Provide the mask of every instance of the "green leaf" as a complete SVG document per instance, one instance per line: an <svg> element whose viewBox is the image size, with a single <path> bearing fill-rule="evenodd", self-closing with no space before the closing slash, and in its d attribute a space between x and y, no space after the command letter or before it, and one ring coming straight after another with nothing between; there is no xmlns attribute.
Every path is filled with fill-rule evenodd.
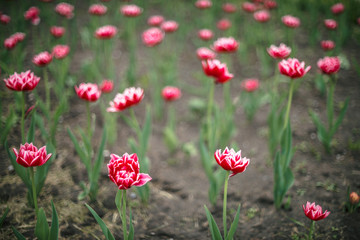
<svg viewBox="0 0 360 240"><path fill-rule="evenodd" d="M53 202L51 199L52 211L52 221L50 231L49 240L56 240L58 239L59 231L59 227L58 216Z"/></svg>
<svg viewBox="0 0 360 240"><path fill-rule="evenodd" d="M347 98L344 104L336 121L332 129L330 129L330 133L329 134L330 138L332 138L334 134L335 134L339 127L342 122L348 107L349 99L350 98Z"/></svg>
<svg viewBox="0 0 360 240"><path fill-rule="evenodd" d="M35 174L35 181L37 193L37 195L39 194L44 184L50 167L52 163L56 157L55 147L49 142L46 146L47 153L52 153L52 155L50 159L44 164L40 166L37 167Z"/></svg>
<svg viewBox="0 0 360 240"><path fill-rule="evenodd" d="M67 131L74 145L75 149L81 160L85 166L87 170L87 172L90 172L91 168L89 160L87 156L83 150L80 146L78 141L70 129L71 128L67 128Z"/></svg>
<svg viewBox="0 0 360 240"><path fill-rule="evenodd" d="M318 132L318 136L319 140L323 143L328 141L328 134L326 129L322 123L321 122L317 114L310 110L309 113L316 127Z"/></svg>
<svg viewBox="0 0 360 240"><path fill-rule="evenodd" d="M240 210L241 205L239 204L236 214L229 230L228 234L226 238L228 240L232 240L238 226Z"/></svg>
<svg viewBox="0 0 360 240"><path fill-rule="evenodd" d="M207 219L209 224L210 230L212 236L212 240L221 240L223 239L221 235L220 231L212 215L206 206L205 204L204 206L206 213Z"/></svg>
<svg viewBox="0 0 360 240"><path fill-rule="evenodd" d="M122 207L121 209L122 205L121 199L122 195L122 192L119 188L118 190L115 198L115 203L118 210L120 214L121 217Z"/></svg>
<svg viewBox="0 0 360 240"><path fill-rule="evenodd" d="M39 240L47 240L49 235L49 226L47 222L46 216L44 211L43 208L40 208L38 213L37 216L37 220L35 230L35 234Z"/></svg>
<svg viewBox="0 0 360 240"><path fill-rule="evenodd" d="M6 207L5 211L1 218L0 219L0 229L4 221L5 220L8 213L10 209L8 208L10 207Z"/></svg>
<svg viewBox="0 0 360 240"><path fill-rule="evenodd" d="M28 131L27 138L27 142L30 143L34 142L35 126L35 122L36 114L33 114L31 119L31 123Z"/></svg>
<svg viewBox="0 0 360 240"><path fill-rule="evenodd" d="M141 158L144 158L147 151L149 138L151 133L152 127L152 123L151 108L149 107L147 107L146 111L145 122L142 130L141 142L140 141L141 147Z"/></svg>
<svg viewBox="0 0 360 240"><path fill-rule="evenodd" d="M15 113L15 108L11 108L10 113L7 117L5 121L5 125L2 127L1 132L1 143L5 144L4 143L10 131L16 123L17 121L17 115Z"/></svg>
<svg viewBox="0 0 360 240"><path fill-rule="evenodd" d="M38 116L38 114L34 113L33 115L36 121L36 124L37 126L40 130L42 138L46 140L49 137L46 128L45 130L45 125L43 120L42 117Z"/></svg>
<svg viewBox="0 0 360 240"><path fill-rule="evenodd" d="M26 240L26 239L21 233L17 231L17 229L12 226L11 227L13 231L13 232L18 240Z"/></svg>
<svg viewBox="0 0 360 240"><path fill-rule="evenodd" d="M107 240L115 240L114 236L112 234L106 225L103 221L98 215L89 205L85 203L86 206L92 214L97 222L100 226L102 230L102 231L105 236Z"/></svg>
<svg viewBox="0 0 360 240"><path fill-rule="evenodd" d="M130 211L129 216L130 220L129 221L129 229L128 238L129 240L133 240L134 238L134 228L132 222L132 212L130 208L129 213Z"/></svg>

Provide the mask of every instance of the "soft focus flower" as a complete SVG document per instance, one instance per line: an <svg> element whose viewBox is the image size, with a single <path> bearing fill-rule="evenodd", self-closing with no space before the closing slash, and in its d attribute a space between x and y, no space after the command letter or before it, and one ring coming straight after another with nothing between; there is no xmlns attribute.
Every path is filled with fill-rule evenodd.
<svg viewBox="0 0 360 240"><path fill-rule="evenodd" d="M357 24L360 25L360 17L358 18L357 19Z"/></svg>
<svg viewBox="0 0 360 240"><path fill-rule="evenodd" d="M266 10L262 10L255 12L253 15L254 19L257 21L262 23L265 22L269 21L270 17L270 13Z"/></svg>
<svg viewBox="0 0 360 240"><path fill-rule="evenodd" d="M198 37L203 40L206 41L207 41L213 38L213 32L211 30L207 29L202 29L198 31Z"/></svg>
<svg viewBox="0 0 360 240"><path fill-rule="evenodd" d="M204 73L208 76L214 77L216 83L224 83L228 81L233 78L233 74L230 74L228 71L227 66L225 63L221 63L220 61L216 59L212 60L208 59L210 60L202 61L202 65Z"/></svg>
<svg viewBox="0 0 360 240"><path fill-rule="evenodd" d="M34 75L34 73L29 70L25 72L22 72L19 74L15 72L12 76L11 74L8 79L4 79L4 81L7 87L12 90L17 91L28 91L32 90L36 87L40 80L40 78Z"/></svg>
<svg viewBox="0 0 360 240"><path fill-rule="evenodd" d="M228 19L224 19L226 18L219 20L217 23L217 28L220 30L224 31L230 28L231 26L231 21Z"/></svg>
<svg viewBox="0 0 360 240"><path fill-rule="evenodd" d="M40 11L39 8L35 7L30 7L24 14L25 19L27 20L31 20L31 23L34 25L38 25L40 21L40 19L39 15Z"/></svg>
<svg viewBox="0 0 360 240"><path fill-rule="evenodd" d="M106 109L109 112L118 112L137 104L142 100L144 96L144 92L143 89L139 88L132 87L130 88L126 88L123 93L119 93L117 94L112 102L110 102L110 107Z"/></svg>
<svg viewBox="0 0 360 240"><path fill-rule="evenodd" d="M58 14L63 16L67 18L67 19L71 19L72 18L74 14L73 15L74 6L70 4L62 2L63 3L60 3L56 5L55 10Z"/></svg>
<svg viewBox="0 0 360 240"><path fill-rule="evenodd" d="M198 0L195 2L195 6L200 9L204 9L209 8L212 6L212 2L209 0Z"/></svg>
<svg viewBox="0 0 360 240"><path fill-rule="evenodd" d="M300 26L300 19L296 17L290 15L286 15L281 18L283 23L288 27L292 28L296 28Z"/></svg>
<svg viewBox="0 0 360 240"><path fill-rule="evenodd" d="M337 28L337 22L335 20L331 19L326 19L325 18L324 23L326 27L327 28L331 30L332 30Z"/></svg>
<svg viewBox="0 0 360 240"><path fill-rule="evenodd" d="M228 13L232 13L236 12L236 6L234 4L230 3L224 3L222 6L223 11Z"/></svg>
<svg viewBox="0 0 360 240"><path fill-rule="evenodd" d="M216 54L211 50L205 47L200 47L202 48L198 48L196 52L199 59L201 60L214 59L216 56Z"/></svg>
<svg viewBox="0 0 360 240"><path fill-rule="evenodd" d="M135 17L139 16L142 12L142 8L141 8L136 5L132 4L130 5L125 5L122 7L121 7L120 11L124 16L129 17Z"/></svg>
<svg viewBox="0 0 360 240"><path fill-rule="evenodd" d="M48 65L52 60L52 56L49 52L45 51L43 52L42 52L34 56L32 60L33 63L38 66L41 67Z"/></svg>
<svg viewBox="0 0 360 240"><path fill-rule="evenodd" d="M40 166L44 164L49 160L52 155L51 153L47 154L46 150L46 146L44 146L39 149L31 143L25 143L23 146L21 143L20 147L19 152L14 147L13 150L14 151L16 158L16 162L24 167L33 167Z"/></svg>
<svg viewBox="0 0 360 240"><path fill-rule="evenodd" d="M142 40L145 45L149 47L152 47L157 45L161 43L164 37L164 33L161 29L154 27L153 27L146 30L142 33Z"/></svg>
<svg viewBox="0 0 360 240"><path fill-rule="evenodd" d="M18 41L14 38L12 37L10 37L4 40L4 46L5 48L10 50L10 49L14 48L17 44Z"/></svg>
<svg viewBox="0 0 360 240"><path fill-rule="evenodd" d="M147 22L150 26L160 26L163 21L164 21L164 17L160 15L156 15L149 17L149 18Z"/></svg>
<svg viewBox="0 0 360 240"><path fill-rule="evenodd" d="M181 96L181 90L179 88L171 86L167 86L163 88L162 92L162 96L164 100L169 101L173 101L179 99Z"/></svg>
<svg viewBox="0 0 360 240"><path fill-rule="evenodd" d="M303 62L300 63L297 58L289 58L286 60L282 60L278 65L280 73L294 79L295 78L299 78L304 76L311 68L311 66L309 66L305 68L305 63Z"/></svg>
<svg viewBox="0 0 360 240"><path fill-rule="evenodd" d="M276 47L275 45L271 45L267 50L267 51L271 57L281 59L287 58L290 54L291 52L291 48L286 46L286 45L282 43L278 46L280 47Z"/></svg>
<svg viewBox="0 0 360 240"><path fill-rule="evenodd" d="M229 38L224 37L222 38L220 38L214 42L213 47L214 50L219 53L229 53L234 52L238 49L239 43L232 37L227 37Z"/></svg>
<svg viewBox="0 0 360 240"><path fill-rule="evenodd" d="M331 7L331 11L335 14L341 14L345 9L344 5L342 3L338 3L336 4L335 4Z"/></svg>
<svg viewBox="0 0 360 240"><path fill-rule="evenodd" d="M331 50L335 48L335 44L334 41L330 40L324 40L322 41L321 42L321 47L324 48L322 49L326 51Z"/></svg>
<svg viewBox="0 0 360 240"><path fill-rule="evenodd" d="M317 221L326 218L330 213L330 212L326 210L323 214L322 207L319 205L315 205L315 202L312 203L308 202L307 202L305 207L303 204L303 209L306 216L310 219L314 221Z"/></svg>
<svg viewBox="0 0 360 240"><path fill-rule="evenodd" d="M166 21L161 24L161 29L166 33L170 33L175 32L178 28L178 23L176 21L170 20L171 21Z"/></svg>
<svg viewBox="0 0 360 240"><path fill-rule="evenodd" d="M258 89L259 88L259 84L260 84L258 79L245 79L241 84L241 86L244 90L248 92L252 92Z"/></svg>
<svg viewBox="0 0 360 240"><path fill-rule="evenodd" d="M351 194L350 192L349 199L349 200L352 205L355 205L359 203L359 196L356 192L352 192Z"/></svg>
<svg viewBox="0 0 360 240"><path fill-rule="evenodd" d="M102 4L92 4L89 8L88 12L93 15L100 16L104 15L107 11L107 7Z"/></svg>
<svg viewBox="0 0 360 240"><path fill-rule="evenodd" d="M26 35L26 34L21 32L18 32L14 33L12 36L11 34L11 38L13 38L18 42L20 42L24 40Z"/></svg>
<svg viewBox="0 0 360 240"><path fill-rule="evenodd" d="M332 74L338 72L340 68L340 61L338 57L324 57L323 59L319 59L317 63L317 66L321 69L324 74Z"/></svg>
<svg viewBox="0 0 360 240"><path fill-rule="evenodd" d="M244 158L246 157L241 158L241 150L237 152L233 149L228 150L227 146L223 152L219 149L215 151L214 156L216 161L223 169L228 171L232 171L232 174L228 177L231 177L246 170L246 168L250 162L250 159Z"/></svg>
<svg viewBox="0 0 360 240"><path fill-rule="evenodd" d="M273 9L277 7L277 2L272 0L265 0L264 3L265 8L269 9Z"/></svg>
<svg viewBox="0 0 360 240"><path fill-rule="evenodd" d="M99 39L110 39L114 37L117 33L117 28L114 26L110 25L106 25L99 28L95 31L95 37Z"/></svg>
<svg viewBox="0 0 360 240"><path fill-rule="evenodd" d="M89 83L82 83L78 86L80 87L75 86L75 90L78 97L87 101L93 102L98 100L101 94L101 92L99 89L97 84Z"/></svg>
<svg viewBox="0 0 360 240"><path fill-rule="evenodd" d="M137 155L136 153L130 155L126 153L121 157L115 154L110 155L111 158L109 164L107 164L109 174L108 175L111 181L112 181L117 185L119 189L125 190L130 188L133 186L138 186L138 187L142 186L148 182L152 179L149 175L144 173L140 173L140 168Z"/></svg>
<svg viewBox="0 0 360 240"><path fill-rule="evenodd" d="M104 79L101 84L100 87L101 91L104 93L108 93L112 92L114 85L112 81L110 80Z"/></svg>
<svg viewBox="0 0 360 240"><path fill-rule="evenodd" d="M52 52L53 56L57 59L62 59L66 57L69 53L70 51L70 47L67 45L57 45L53 47Z"/></svg>
<svg viewBox="0 0 360 240"><path fill-rule="evenodd" d="M0 17L0 22L5 25L8 25L6 24L10 23L11 19L10 16L9 16L5 14L1 14Z"/></svg>
<svg viewBox="0 0 360 240"><path fill-rule="evenodd" d="M244 2L242 5L242 9L246 12L251 13L255 12L257 8L256 5L250 2Z"/></svg>
<svg viewBox="0 0 360 240"><path fill-rule="evenodd" d="M53 26L50 28L50 32L54 37L59 38L63 36L65 32L66 31L64 27L58 26Z"/></svg>

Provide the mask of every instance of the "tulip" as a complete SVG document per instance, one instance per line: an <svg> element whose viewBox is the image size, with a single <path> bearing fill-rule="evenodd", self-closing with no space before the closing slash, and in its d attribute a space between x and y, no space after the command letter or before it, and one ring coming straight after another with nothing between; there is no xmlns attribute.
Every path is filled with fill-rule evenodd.
<svg viewBox="0 0 360 240"><path fill-rule="evenodd" d="M166 21L161 24L161 29L166 33L170 33L175 32L178 28L178 23L175 21Z"/></svg>
<svg viewBox="0 0 360 240"><path fill-rule="evenodd" d="M273 9L277 7L277 5L276 1L270 0L265 0L264 3L265 8L269 9Z"/></svg>
<svg viewBox="0 0 360 240"><path fill-rule="evenodd" d="M244 2L242 5L242 9L246 12L251 13L255 12L257 8L255 4L248 2Z"/></svg>
<svg viewBox="0 0 360 240"><path fill-rule="evenodd" d="M228 71L227 66L225 63L221 63L219 60L215 59L214 60L210 60L202 61L202 65L204 73L208 76L214 77L216 83L224 83L228 81L233 78L233 74L230 74Z"/></svg>
<svg viewBox="0 0 360 240"><path fill-rule="evenodd" d="M209 0L198 0L195 2L195 6L200 9L206 9L211 7L212 6L212 2Z"/></svg>
<svg viewBox="0 0 360 240"><path fill-rule="evenodd" d="M230 53L234 52L238 49L239 43L232 37L228 37L230 38L220 38L214 42L213 47L214 50L219 53Z"/></svg>
<svg viewBox="0 0 360 240"><path fill-rule="evenodd" d="M146 30L142 33L142 40L145 45L149 47L152 47L157 45L161 43L164 37L164 34L162 30L158 28L153 27Z"/></svg>
<svg viewBox="0 0 360 240"><path fill-rule="evenodd" d="M213 32L211 30L207 29L202 29L198 31L198 37L203 40L206 41L207 41L213 38Z"/></svg>
<svg viewBox="0 0 360 240"><path fill-rule="evenodd" d="M214 59L216 56L216 54L211 50L207 48L203 47L202 47L198 49L197 50L196 52L199 59L202 60Z"/></svg>
<svg viewBox="0 0 360 240"><path fill-rule="evenodd" d="M20 42L24 40L26 35L27 34L20 32L18 32L16 33L12 35L11 34L11 38L13 38L18 42Z"/></svg>
<svg viewBox="0 0 360 240"><path fill-rule="evenodd" d="M63 36L66 30L64 27L58 26L53 26L50 28L50 32L54 37L59 38Z"/></svg>
<svg viewBox="0 0 360 240"><path fill-rule="evenodd" d="M9 50L14 48L17 44L18 41L14 38L10 37L4 40L4 47Z"/></svg>
<svg viewBox="0 0 360 240"><path fill-rule="evenodd" d="M356 192L352 192L351 194L350 192L349 199L349 200L352 205L356 205L358 204L360 199L358 194Z"/></svg>
<svg viewBox="0 0 360 240"><path fill-rule="evenodd" d="M34 73L29 70L25 72L21 72L20 74L16 73L16 72L7 79L3 79L7 87L12 90L17 91L30 91L34 89L36 87L40 80L40 78L34 75Z"/></svg>
<svg viewBox="0 0 360 240"><path fill-rule="evenodd" d="M335 14L337 15L342 13L345 9L344 5L342 3L339 3L335 4L331 7L331 11Z"/></svg>
<svg viewBox="0 0 360 240"><path fill-rule="evenodd" d="M280 73L289 77L293 79L303 77L311 68L311 66L309 66L305 68L305 63L303 62L300 63L297 58L289 58L286 60L282 60L278 65Z"/></svg>
<svg viewBox="0 0 360 240"><path fill-rule="evenodd" d="M102 93L108 93L112 92L114 86L112 81L110 80L104 79L101 84L100 88Z"/></svg>
<svg viewBox="0 0 360 240"><path fill-rule="evenodd" d="M275 45L271 45L267 50L268 54L272 57L276 59L283 59L288 57L289 56L291 52L291 48L286 46L286 45L282 43L278 46L280 47L276 47Z"/></svg>
<svg viewBox="0 0 360 240"><path fill-rule="evenodd" d="M281 18L283 23L288 27L291 28L296 28L300 26L300 19L296 17L290 15L286 15Z"/></svg>
<svg viewBox="0 0 360 240"><path fill-rule="evenodd" d="M52 56L49 52L45 51L43 52L42 52L38 54L33 57L32 62L39 67L43 67L49 64L52 60Z"/></svg>
<svg viewBox="0 0 360 240"><path fill-rule="evenodd" d="M324 21L325 27L331 30L333 30L337 28L337 22L335 20L331 19L325 19Z"/></svg>
<svg viewBox="0 0 360 240"><path fill-rule="evenodd" d="M125 89L123 93L119 93L115 96L114 100L110 102L110 107L106 109L109 112L118 112L137 104L142 100L144 96L144 92L143 89L139 88L132 87L130 88Z"/></svg>
<svg viewBox="0 0 360 240"><path fill-rule="evenodd" d="M250 160L244 157L242 159L241 155L241 151L235 152L235 150L231 148L232 149L228 149L227 146L223 152L222 153L221 149L216 150L216 151L214 155L216 161L224 170L232 172L229 178L239 173L241 173L245 171L247 166L250 162Z"/></svg>
<svg viewBox="0 0 360 240"><path fill-rule="evenodd" d="M266 10L262 10L255 12L253 15L254 19L259 22L262 23L266 22L270 20L270 13Z"/></svg>
<svg viewBox="0 0 360 240"><path fill-rule="evenodd" d="M52 154L47 154L46 150L46 146L44 146L39 149L31 143L25 143L25 145L20 144L20 148L18 152L16 149L17 148L13 148L16 158L16 162L24 167L33 167L40 166L46 163L50 158Z"/></svg>
<svg viewBox="0 0 360 240"><path fill-rule="evenodd" d="M232 25L230 20L226 19L222 19L218 21L217 24L217 28L220 30L224 31L230 28L231 26Z"/></svg>
<svg viewBox="0 0 360 240"><path fill-rule="evenodd" d="M319 59L317 63L317 66L321 69L324 74L328 74L329 75L338 72L340 68L340 61L338 57L324 57L323 59Z"/></svg>
<svg viewBox="0 0 360 240"><path fill-rule="evenodd" d="M164 18L164 17L160 15L153 15L155 16L151 16L148 20L148 22L147 20L148 25L153 26L160 26L161 24L162 22L163 24Z"/></svg>
<svg viewBox="0 0 360 240"><path fill-rule="evenodd" d="M10 16L3 14L0 16L0 22L5 25L9 24L11 20Z"/></svg>
<svg viewBox="0 0 360 240"><path fill-rule="evenodd" d="M309 233L308 239L311 240L313 239L314 229L315 225L315 221L317 221L325 218L331 213L326 210L325 212L322 211L322 207L319 205L315 205L315 202L312 203L308 202L307 202L305 207L303 204L303 209L306 216L312 221Z"/></svg>
<svg viewBox="0 0 360 240"><path fill-rule="evenodd" d="M107 7L101 4L92 4L89 8L88 12L93 15L100 16L105 15L107 11Z"/></svg>
<svg viewBox="0 0 360 240"><path fill-rule="evenodd" d="M323 50L327 51L331 50L335 48L335 43L331 40L325 40L321 41L321 46L323 49Z"/></svg>
<svg viewBox="0 0 360 240"><path fill-rule="evenodd" d="M75 90L78 97L84 100L91 102L97 101L99 98L101 94L101 92L99 89L97 84L89 83L82 83L78 86L80 87L75 86Z"/></svg>
<svg viewBox="0 0 360 240"><path fill-rule="evenodd" d="M163 88L162 92L162 96L164 100L169 101L173 101L179 99L181 96L181 90L179 88L171 86L167 86Z"/></svg>
<svg viewBox="0 0 360 240"><path fill-rule="evenodd" d="M73 5L66 3L63 2L56 5L55 10L58 14L67 18L67 19L71 19L74 15L73 13L74 7Z"/></svg>
<svg viewBox="0 0 360 240"><path fill-rule="evenodd" d="M258 89L259 87L259 80L257 79L247 79L242 82L241 86L244 90L248 92L252 92Z"/></svg>
<svg viewBox="0 0 360 240"><path fill-rule="evenodd" d="M69 53L70 51L70 47L67 45L56 45L55 47L54 45L52 52L53 56L57 59L62 59L66 57Z"/></svg>
<svg viewBox="0 0 360 240"><path fill-rule="evenodd" d="M232 13L236 12L236 6L234 4L228 3L224 3L222 6L223 11L227 13Z"/></svg>
<svg viewBox="0 0 360 240"><path fill-rule="evenodd" d="M110 25L106 25L99 28L95 31L95 37L99 39L110 39L114 37L117 33L117 28L114 26Z"/></svg>
<svg viewBox="0 0 360 240"><path fill-rule="evenodd" d="M130 5L126 5L121 8L120 11L124 16L129 17L135 17L139 16L142 12L142 8L141 8L136 5L132 4Z"/></svg>
<svg viewBox="0 0 360 240"><path fill-rule="evenodd" d="M40 11L37 7L31 7L25 12L24 16L26 20L31 20L31 23L34 25L38 25L40 21L39 15Z"/></svg>

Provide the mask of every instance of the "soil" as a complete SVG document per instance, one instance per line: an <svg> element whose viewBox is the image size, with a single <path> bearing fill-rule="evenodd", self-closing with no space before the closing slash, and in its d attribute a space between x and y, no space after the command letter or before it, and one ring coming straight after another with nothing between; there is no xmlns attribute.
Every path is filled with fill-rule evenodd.
<svg viewBox="0 0 360 240"><path fill-rule="evenodd" d="M314 49L299 40L299 44L305 49L298 52L298 59L306 59L306 63L313 68L294 95L291 111L291 121L293 133L293 145L298 147L291 165L296 180L286 197L291 200L289 206L276 210L273 203L273 170L267 148L267 117L269 110L268 104L261 107L252 122L246 121L242 105L238 103L235 116L236 130L233 141L251 161L246 171L231 178L229 182L228 199L228 222L232 221L238 205L241 204L240 220L235 239L302 239L307 234L310 222L303 213L302 207L307 201L315 202L331 212L330 216L316 223L316 239L357 239L360 235L360 211L350 214L343 208L347 198L347 188L360 193L360 169L359 148L350 147L351 143L359 142L360 130L359 120L360 116L360 82L354 66L339 71L335 95L336 106L344 102L346 98L350 98L349 107L343 123L334 138L335 142L332 154L327 154L316 136L316 129L308 114L308 109L315 109L322 119L326 118L325 98L315 88L313 82L316 71L316 60L323 56L321 49ZM166 123L166 118L153 120L153 127L147 155L151 163L150 175L153 179L148 183L152 192L148 205L141 204L134 189L128 190L129 202L132 208L135 239L211 239L205 212L204 205L208 206L220 227L222 219L222 194L214 207L210 205L207 195L209 183L201 165L199 151L193 156L187 154L180 148L174 153L169 153L163 141L163 127ZM90 204L104 221L117 239L122 239L121 221L114 202L117 189L107 176L106 164L109 160L109 153L121 154L131 151L126 141L130 136L135 137L135 133L128 127L122 119L118 117L117 142L106 147L104 164L99 181L99 192L97 202L90 203L88 198L80 202L77 197L81 190L78 182L87 180L86 170L76 153L66 131L68 125L72 130L84 124L86 120L85 103L73 94L71 101L71 108L63 117L57 136L57 153L50 170L43 189L38 198L38 204L45 209L50 222L51 210L50 200L54 202L59 215L60 227L60 239L104 239L100 228L84 203ZM0 230L0 239L15 239L11 226L16 228L29 239L34 239L35 218L33 209L27 205L26 194L27 189L20 179L11 168L5 149L0 146L0 211L1 215L8 206L10 211ZM202 74L201 65L194 54L196 47L188 35L187 43L178 58L178 79L183 85L181 99L173 103L177 112L177 136L182 144L190 143L197 147L202 117L188 110L189 100L194 97L194 93L184 87L198 88L201 84L196 78L196 74ZM248 76L260 77L258 68L259 62L254 51L249 53L248 63L240 62L238 67L233 72L236 77L230 81L233 99L241 92L240 81ZM125 76L127 63L126 46L118 45L114 53L118 66L117 71L118 76ZM151 104L152 93L145 88L145 99L133 108L142 126L145 113L146 105ZM75 73L81 66L81 61L92 53L79 46L72 60L71 72ZM348 58L360 60L359 46L350 39L342 53ZM99 103L90 107L97 114L95 140L101 139L102 122ZM146 79L148 70L153 62L147 62L139 60L137 76L141 79ZM9 136L9 146L19 147L19 127L15 126ZM138 41L137 59L146 59L149 55L149 50ZM2 97L1 101L12 101L8 91L2 83L0 90ZM215 100L222 106L222 85L216 85ZM282 82L282 87L287 88L287 84ZM129 114L127 110L120 114ZM44 144L38 139L37 144ZM265 87L267 79L262 82Z"/></svg>

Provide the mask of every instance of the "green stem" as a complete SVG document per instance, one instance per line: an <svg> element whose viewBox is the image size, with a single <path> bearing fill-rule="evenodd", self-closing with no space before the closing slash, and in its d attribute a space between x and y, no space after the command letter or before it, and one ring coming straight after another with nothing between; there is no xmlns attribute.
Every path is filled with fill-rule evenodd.
<svg viewBox="0 0 360 240"><path fill-rule="evenodd" d="M168 109L168 126L171 130L175 132L176 126L176 119L175 110L171 103Z"/></svg>
<svg viewBox="0 0 360 240"><path fill-rule="evenodd" d="M135 113L133 109L134 108L131 108L129 109L131 117L133 121L135 130L138 138L140 141L141 135L141 129L138 121L137 120Z"/></svg>
<svg viewBox="0 0 360 240"><path fill-rule="evenodd" d="M86 102L86 106L87 118L87 126L89 141L91 141L92 135L91 116L90 107L90 103L88 102Z"/></svg>
<svg viewBox="0 0 360 240"><path fill-rule="evenodd" d="M309 233L308 240L312 240L313 238L315 226L315 221L312 221L311 224Z"/></svg>
<svg viewBox="0 0 360 240"><path fill-rule="evenodd" d="M208 99L207 116L207 126L208 142L209 150L211 153L213 149L213 142L211 138L212 138L211 125L212 113L213 105L213 101L215 88L215 84L213 82L210 86L209 94Z"/></svg>
<svg viewBox="0 0 360 240"><path fill-rule="evenodd" d="M35 183L34 175L34 171L33 167L29 167L30 174L28 175L30 175L30 179L32 183L32 191L33 199L36 215L38 214L37 196Z"/></svg>
<svg viewBox="0 0 360 240"><path fill-rule="evenodd" d="M289 93L287 107L286 112L284 125L283 130L285 130L288 124L290 116L290 111L291 105L293 94L295 82L293 79L291 79Z"/></svg>
<svg viewBox="0 0 360 240"><path fill-rule="evenodd" d="M124 240L127 240L128 239L127 230L126 212L126 190L123 190L122 193L122 218L123 232Z"/></svg>
<svg viewBox="0 0 360 240"><path fill-rule="evenodd" d="M25 132L24 128L26 127L24 127L25 123L24 125L25 115L25 93L26 92L22 91L22 101L21 105L22 103L21 109L22 107L21 112L22 110L21 119L21 139L23 144L25 144Z"/></svg>
<svg viewBox="0 0 360 240"><path fill-rule="evenodd" d="M333 97L335 88L336 81L336 77L332 75L331 74L330 79L331 77L328 89L327 102L327 110L328 124L328 128L329 132L332 130L333 126L334 105Z"/></svg>
<svg viewBox="0 0 360 240"><path fill-rule="evenodd" d="M224 190L223 207L223 221L224 235L224 239L228 238L227 237L227 229L226 218L227 216L226 211L227 213L226 209L227 203L227 192L229 176L229 171L227 171L225 177Z"/></svg>
<svg viewBox="0 0 360 240"><path fill-rule="evenodd" d="M50 86L48 82L48 74L45 66L43 69L44 84L45 86L46 101L45 104L46 104L46 108L49 114L50 114Z"/></svg>

